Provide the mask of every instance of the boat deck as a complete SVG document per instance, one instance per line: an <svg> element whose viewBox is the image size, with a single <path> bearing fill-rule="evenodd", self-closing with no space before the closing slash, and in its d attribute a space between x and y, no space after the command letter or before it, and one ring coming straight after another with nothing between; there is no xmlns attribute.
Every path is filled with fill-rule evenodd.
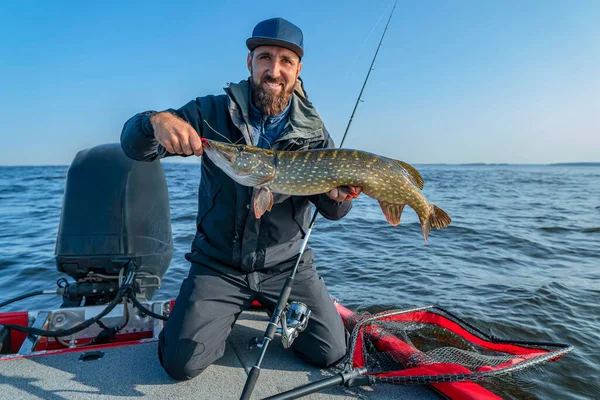
<svg viewBox="0 0 600 400"><path fill-rule="evenodd" d="M224 357L211 366L198 377L190 381L179 382L168 377L157 360L157 343L153 341L144 344L104 349L102 357L91 361L80 361L83 352L77 352L34 357L0 362L0 399L45 399L52 400L75 399L133 399L143 397L161 399L239 399L247 374L258 356L258 350L247 351L245 346L253 336L262 336L268 320L264 312L243 312L228 340L228 346ZM278 336L269 347L262 365L261 374L251 399L261 399L335 374L335 370L323 370L309 366L295 358L291 352L284 350L280 344L280 340ZM427 386L376 385L372 387L346 388L336 387L305 397L312 400L323 399L345 400L350 399L407 399L441 399L439 395Z"/></svg>

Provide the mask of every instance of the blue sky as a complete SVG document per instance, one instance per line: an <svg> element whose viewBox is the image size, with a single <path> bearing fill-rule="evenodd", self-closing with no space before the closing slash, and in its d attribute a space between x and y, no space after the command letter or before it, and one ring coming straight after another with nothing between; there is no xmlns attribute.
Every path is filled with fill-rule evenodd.
<svg viewBox="0 0 600 400"><path fill-rule="evenodd" d="M304 79L309 96L318 109L334 139L340 141L393 1L325 1L275 2L271 1L91 2L4 1L0 6L0 165L30 165L69 164L78 150L99 144L118 141L123 123L137 111L178 107L197 96L221 93L226 83L247 78L245 41L258 21L279 15L302 27L305 37ZM366 150L413 163L459 163L482 162L539 163L600 160L600 1L400 1L344 147Z"/></svg>

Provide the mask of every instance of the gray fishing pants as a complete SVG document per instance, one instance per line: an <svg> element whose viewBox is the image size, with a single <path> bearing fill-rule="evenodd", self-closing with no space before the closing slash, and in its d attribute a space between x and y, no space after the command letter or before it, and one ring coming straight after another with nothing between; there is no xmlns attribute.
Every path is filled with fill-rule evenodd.
<svg viewBox="0 0 600 400"><path fill-rule="evenodd" d="M159 339L159 359L166 372L175 380L188 380L200 374L204 369L223 356L227 339L240 313L250 307L253 300L258 300L265 308L272 311L285 281L294 265L293 261L281 264L275 267L247 274L217 263L212 259L202 264L192 263L188 277L184 280L172 311ZM292 345L293 352L304 361L323 367L329 366L339 361L346 353L346 341L343 323L330 298L323 280L319 277L313 264L313 252L309 248L304 254L296 276L289 301L298 301L306 304L312 313L306 330L299 335Z"/></svg>

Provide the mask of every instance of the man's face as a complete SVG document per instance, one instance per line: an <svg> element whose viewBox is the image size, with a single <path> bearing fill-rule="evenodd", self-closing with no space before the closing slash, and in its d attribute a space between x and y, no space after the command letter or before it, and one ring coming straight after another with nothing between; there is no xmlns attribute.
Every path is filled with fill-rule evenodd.
<svg viewBox="0 0 600 400"><path fill-rule="evenodd" d="M302 64L297 54L292 51L285 48L274 46L260 46L247 56L247 64L250 72L253 91L253 101L256 107L260 109L265 115L273 115L281 113L288 105L290 97L294 90L295 85L302 68Z"/></svg>

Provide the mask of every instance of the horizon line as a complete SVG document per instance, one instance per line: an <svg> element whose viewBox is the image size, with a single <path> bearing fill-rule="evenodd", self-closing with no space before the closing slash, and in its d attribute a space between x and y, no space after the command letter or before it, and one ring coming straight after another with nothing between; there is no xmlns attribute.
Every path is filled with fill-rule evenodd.
<svg viewBox="0 0 600 400"><path fill-rule="evenodd" d="M499 166L503 165L522 166L600 166L600 161L574 161L570 162L559 162L537 163L524 163L502 162L465 162L461 163L439 162L431 162L411 163L411 165L438 165L461 166ZM71 164L0 164L0 168L5 167L69 167ZM175 164L192 165L195 163L165 159L165 164Z"/></svg>

